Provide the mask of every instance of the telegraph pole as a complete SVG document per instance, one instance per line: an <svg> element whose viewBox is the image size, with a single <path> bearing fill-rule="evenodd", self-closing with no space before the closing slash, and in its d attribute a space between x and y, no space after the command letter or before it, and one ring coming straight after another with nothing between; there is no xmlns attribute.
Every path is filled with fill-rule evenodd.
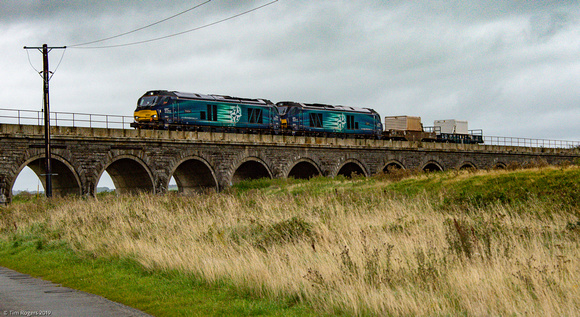
<svg viewBox="0 0 580 317"><path fill-rule="evenodd" d="M53 49L66 49L66 46L60 47L49 47L46 43L41 47L24 47L24 49L35 49L40 51L43 55L43 70L42 72L43 82L44 122L45 141L46 171L46 186L45 191L46 197L52 197L52 178L51 159L50 136L50 122L49 99L49 82L51 78L49 68L49 61L48 54Z"/></svg>

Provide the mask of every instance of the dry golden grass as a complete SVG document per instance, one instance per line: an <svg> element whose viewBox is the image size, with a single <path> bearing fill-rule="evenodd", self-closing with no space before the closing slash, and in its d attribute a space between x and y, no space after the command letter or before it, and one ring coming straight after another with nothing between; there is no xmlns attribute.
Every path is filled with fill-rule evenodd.
<svg viewBox="0 0 580 317"><path fill-rule="evenodd" d="M580 310L580 228L573 227L577 220L577 212L545 212L555 205L535 199L514 206L497 204L483 208L471 207L439 208L425 195L403 198L385 198L382 190L373 191L370 184L364 191L341 190L327 196L311 195L273 194L261 191L233 194L223 193L186 197L175 195L144 195L55 202L48 210L29 204L12 206L0 225L5 233L15 226L22 233L34 230L44 233L46 239L63 239L76 250L99 256L132 257L151 270L177 269L203 278L211 282L231 281L241 290L262 296L307 302L322 313L343 313L355 315L471 315L475 316L502 315L575 316Z"/></svg>

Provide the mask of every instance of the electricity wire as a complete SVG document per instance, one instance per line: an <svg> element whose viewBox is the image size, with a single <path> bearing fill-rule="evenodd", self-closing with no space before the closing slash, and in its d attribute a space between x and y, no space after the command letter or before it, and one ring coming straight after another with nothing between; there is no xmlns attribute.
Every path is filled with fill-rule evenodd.
<svg viewBox="0 0 580 317"><path fill-rule="evenodd" d="M197 5L193 7L178 13L169 17L153 23L136 29L134 30L123 33L113 36L97 40L73 45L69 45L69 47L78 48L78 46L83 46L96 43L102 42L120 37L133 33L137 32L164 22L186 13L193 10L198 8L212 1L213 0L207 0L207 1Z"/></svg>
<svg viewBox="0 0 580 317"><path fill-rule="evenodd" d="M207 1L188 9L171 16L167 18L161 20L139 28L134 30L117 35L89 42L77 44L68 47L75 47L92 44L105 41L116 38L139 31L155 25L159 24L200 7L212 1L213 0L207 0ZM50 74L48 81L50 81L60 66L63 60L67 47L65 46L63 52L55 70L51 72L49 72ZM28 50L26 50L27 54L28 61L33 70L38 73L41 78L43 78L42 72L35 68L30 59L30 56Z"/></svg>
<svg viewBox="0 0 580 317"><path fill-rule="evenodd" d="M64 49L58 64L57 65L54 71L50 72L51 73L49 78L48 80L50 81L60 66L63 59L66 51L66 46L65 49Z"/></svg>
<svg viewBox="0 0 580 317"><path fill-rule="evenodd" d="M101 42L116 38L139 31L144 29L161 23L195 9L210 2L212 0L207 0L207 1L186 10L164 19L137 29L114 36L101 39L89 42L67 46L63 46L64 49L60 59L54 71L50 72L50 75L48 79L50 81L60 66L62 62L67 48L88 49L93 49L110 48L127 46L141 44L161 40L181 35L202 29L239 17L261 9L279 1L275 0L271 1L265 4L226 18L194 28L184 31L152 39L116 45L83 47L82 46ZM41 78L43 78L42 71L38 71L31 62L29 53L25 46L27 54L28 61L33 70L38 73Z"/></svg>
<svg viewBox="0 0 580 317"><path fill-rule="evenodd" d="M100 46L78 47L68 46L78 49L99 49L114 48L142 44L152 42L169 38L181 35L202 29L236 18L245 15L263 8L272 4L280 0L274 0L265 4L243 12L217 21L194 28L180 32L160 37L139 41L122 44Z"/></svg>
<svg viewBox="0 0 580 317"><path fill-rule="evenodd" d="M33 65L31 62L28 50L24 50L27 52L28 61L30 65L40 76L42 79L42 74L41 74L42 72L37 70Z"/></svg>

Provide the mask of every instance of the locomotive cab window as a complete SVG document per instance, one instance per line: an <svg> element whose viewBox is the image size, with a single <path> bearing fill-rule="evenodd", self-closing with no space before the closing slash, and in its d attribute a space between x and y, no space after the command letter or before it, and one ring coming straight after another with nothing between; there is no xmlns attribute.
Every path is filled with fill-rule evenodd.
<svg viewBox="0 0 580 317"><path fill-rule="evenodd" d="M250 108L248 108L248 122L251 123L257 123L262 124L263 122L263 118L262 109Z"/></svg>
<svg viewBox="0 0 580 317"><path fill-rule="evenodd" d="M292 107L289 111L288 113L291 117L292 116L299 114L300 110L300 109L296 107Z"/></svg>
<svg viewBox="0 0 580 317"><path fill-rule="evenodd" d="M138 110L147 109L149 109L156 104L157 98L157 96L145 96L147 97L143 97L139 100L138 109Z"/></svg>
<svg viewBox="0 0 580 317"><path fill-rule="evenodd" d="M173 103L171 98L169 97L163 97L165 98L161 99L160 104L164 106L172 105Z"/></svg>
<svg viewBox="0 0 580 317"><path fill-rule="evenodd" d="M322 128L323 126L322 113L310 113L309 117L310 121L309 126L312 127Z"/></svg>

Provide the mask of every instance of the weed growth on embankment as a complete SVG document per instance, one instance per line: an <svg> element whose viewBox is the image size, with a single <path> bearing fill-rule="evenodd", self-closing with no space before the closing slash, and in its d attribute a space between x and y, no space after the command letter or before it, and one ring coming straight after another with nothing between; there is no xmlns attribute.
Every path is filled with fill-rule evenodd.
<svg viewBox="0 0 580 317"><path fill-rule="evenodd" d="M14 204L1 210L0 232L4 252L17 249L24 244L41 249L48 245L58 245L88 259L130 259L147 272L176 272L215 287L227 287L246 298L277 300L284 307L309 306L318 314L375 315L575 315L580 309L580 221L580 167L546 167L511 171L453 171L442 173L405 175L403 180L394 180L394 175L380 175L372 178L250 181L223 192L196 196L162 195L106 196L95 199L67 199ZM272 310L264 313L276 314L281 312Z"/></svg>

